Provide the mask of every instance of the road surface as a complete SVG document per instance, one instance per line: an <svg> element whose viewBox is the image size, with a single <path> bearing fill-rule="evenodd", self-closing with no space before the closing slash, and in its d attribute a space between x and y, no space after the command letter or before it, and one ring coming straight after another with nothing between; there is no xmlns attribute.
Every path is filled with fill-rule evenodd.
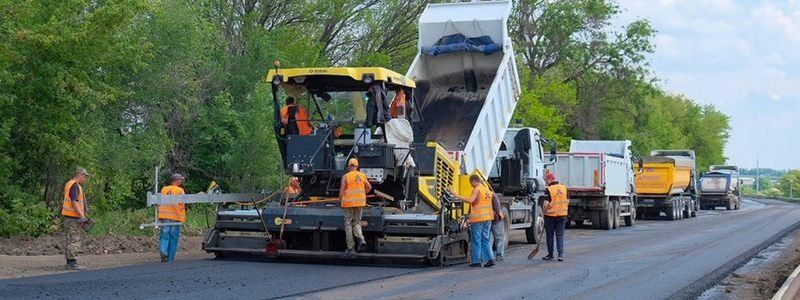
<svg viewBox="0 0 800 300"><path fill-rule="evenodd" d="M722 271L732 270L758 248L770 243L800 221L800 206L767 200L758 200L764 202L745 201L741 211L701 211L697 218L674 221L640 221L633 227L625 227L612 231L577 229L567 231L566 262L548 262L538 259L528 261L526 257L532 245L523 244L524 234L516 230L512 235L512 244L505 261L492 268L470 268L464 265L440 268L400 268L235 261L193 260L169 264L153 263L133 266L0 281L0 294L4 298L64 298L67 290L79 298L239 299L289 298L350 299L400 298L409 299L458 298L610 299L615 298L650 299L694 297L714 283Z"/></svg>

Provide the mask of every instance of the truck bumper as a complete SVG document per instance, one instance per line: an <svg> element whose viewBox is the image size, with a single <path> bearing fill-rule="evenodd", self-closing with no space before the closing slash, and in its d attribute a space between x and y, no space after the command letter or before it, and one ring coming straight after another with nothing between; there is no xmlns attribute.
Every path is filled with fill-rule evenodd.
<svg viewBox="0 0 800 300"><path fill-rule="evenodd" d="M706 206L725 206L731 204L735 200L734 196L730 195L704 195L699 198L701 205Z"/></svg>

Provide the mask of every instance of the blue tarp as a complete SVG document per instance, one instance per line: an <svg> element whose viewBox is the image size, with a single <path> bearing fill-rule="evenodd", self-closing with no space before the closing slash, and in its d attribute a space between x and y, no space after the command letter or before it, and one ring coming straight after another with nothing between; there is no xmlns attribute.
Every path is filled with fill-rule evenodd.
<svg viewBox="0 0 800 300"><path fill-rule="evenodd" d="M488 55L496 52L502 50L502 45L494 42L490 36L486 35L471 38L467 38L462 34L454 34L445 36L439 39L434 46L422 48L422 52L430 56L436 56L441 54L457 52L479 52Z"/></svg>

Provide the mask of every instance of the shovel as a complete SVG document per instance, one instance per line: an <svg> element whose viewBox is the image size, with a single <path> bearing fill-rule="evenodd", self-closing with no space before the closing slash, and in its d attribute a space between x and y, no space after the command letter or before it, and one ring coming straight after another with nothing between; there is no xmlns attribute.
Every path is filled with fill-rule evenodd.
<svg viewBox="0 0 800 300"><path fill-rule="evenodd" d="M285 197L284 206L284 211L282 219L280 221L280 225L281 225L280 229L279 238L276 240L272 240L272 242L276 244L278 248L282 248L285 249L286 247L286 241L282 239L283 235L284 229L286 222L287 224L286 217L288 209L288 199L289 201L288 195L284 193L284 199Z"/></svg>
<svg viewBox="0 0 800 300"><path fill-rule="evenodd" d="M536 246L532 251L531 251L527 258L529 260L533 259L538 252L539 252L539 248L540 244L538 242Z"/></svg>

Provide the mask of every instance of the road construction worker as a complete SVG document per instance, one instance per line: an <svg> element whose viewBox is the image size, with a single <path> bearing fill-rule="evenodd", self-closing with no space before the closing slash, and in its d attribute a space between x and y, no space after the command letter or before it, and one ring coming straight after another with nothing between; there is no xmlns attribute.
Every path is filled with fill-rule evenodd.
<svg viewBox="0 0 800 300"><path fill-rule="evenodd" d="M177 251L181 228L180 224L174 224L172 225L162 225L160 231L160 241L159 246L161 261L166 262L173 261ZM186 221L185 203L175 203L173 204L164 204L158 206L158 217L160 222L165 223L182 223ZM185 179L181 174L175 173L170 178L170 185L163 187L161 191L162 195L181 195L185 194L183 184Z"/></svg>
<svg viewBox="0 0 800 300"><path fill-rule="evenodd" d="M355 243L353 235L358 239L358 252L366 250L366 243L362 232L361 223L363 209L366 205L366 195L372 188L366 175L358 170L359 162L355 157L348 160L348 172L342 178L340 188L340 192L341 206L344 212L344 221L347 247L346 254L351 255L355 254Z"/></svg>
<svg viewBox="0 0 800 300"><path fill-rule="evenodd" d="M503 261L504 256L506 235L505 228L505 221L504 223L505 216L502 211L500 204L499 199L496 194L493 194L492 208L494 213L491 229L494 240L494 249L496 249L495 256L497 261Z"/></svg>
<svg viewBox="0 0 800 300"><path fill-rule="evenodd" d="M289 180L289 184L284 190L284 194L286 198L287 199L291 199L297 197L302 191L302 187L301 189L299 178L297 177L291 177Z"/></svg>
<svg viewBox="0 0 800 300"><path fill-rule="evenodd" d="M556 175L549 171L545 176L545 181L547 185L543 205L548 255L542 258L545 260L554 260L554 241L556 241L558 254L558 261L564 261L564 236L568 213L568 209L569 201L567 189L565 185L561 184L556 180Z"/></svg>
<svg viewBox="0 0 800 300"><path fill-rule="evenodd" d="M491 224L494 217L494 212L492 206L493 196L493 192L480 183L484 182L479 175L475 174L470 176L469 181L473 188L470 196L466 198L457 195L454 191L450 191L463 201L471 204L469 219L470 227L470 252L471 260L470 267L491 267L495 265L494 256L490 239Z"/></svg>
<svg viewBox="0 0 800 300"><path fill-rule="evenodd" d="M73 173L73 177L65 184L63 194L63 202L61 212L65 234L65 240L66 244L64 248L67 270L79 270L83 268L78 265L76 258L77 253L80 252L81 244L86 228L90 221L87 215L87 206L83 186L90 174L84 168L79 168Z"/></svg>
<svg viewBox="0 0 800 300"><path fill-rule="evenodd" d="M403 89L398 89L395 94L395 96L392 102L390 110L392 118L407 118L407 102L405 92Z"/></svg>
<svg viewBox="0 0 800 300"><path fill-rule="evenodd" d="M291 134L308 135L313 132L313 127L309 121L309 114L303 106L295 103L295 99L292 97L287 97L285 100L286 106L281 109L281 122L285 130L285 134Z"/></svg>

